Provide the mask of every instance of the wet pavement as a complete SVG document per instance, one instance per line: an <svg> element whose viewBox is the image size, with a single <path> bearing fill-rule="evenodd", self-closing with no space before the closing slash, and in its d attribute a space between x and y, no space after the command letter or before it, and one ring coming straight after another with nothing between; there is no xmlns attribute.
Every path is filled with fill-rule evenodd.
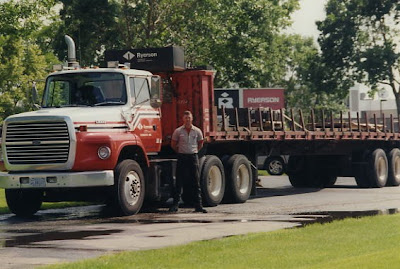
<svg viewBox="0 0 400 269"><path fill-rule="evenodd" d="M400 206L400 188L360 189L355 187L354 179L341 178L333 189L295 189L290 186L286 177L263 177L257 196L242 204L223 204L209 209L209 214L193 213L193 208L181 208L178 213L169 214L166 207L149 209L144 213L128 217L113 217L106 207L99 205L62 209L56 209L39 211L35 217L30 219L22 219L9 214L0 216L0 258L2 262L1 268L33 268L40 265L72 261L128 250L137 250L157 248L188 243L193 241L213 239L252 232L264 232L307 225L314 222L323 223L345 218L398 213Z"/></svg>

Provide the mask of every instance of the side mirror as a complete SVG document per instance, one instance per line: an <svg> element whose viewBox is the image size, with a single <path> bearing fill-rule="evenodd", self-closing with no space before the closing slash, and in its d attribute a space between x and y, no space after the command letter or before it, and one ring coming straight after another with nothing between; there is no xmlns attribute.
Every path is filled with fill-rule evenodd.
<svg viewBox="0 0 400 269"><path fill-rule="evenodd" d="M38 91L36 86L36 82L33 82L32 85L31 93L32 97L32 101L33 105L36 109L38 109L41 107L37 104L38 98Z"/></svg>
<svg viewBox="0 0 400 269"><path fill-rule="evenodd" d="M151 77L151 81L150 100L150 104L153 108L157 108L161 107L162 104L161 99L161 77L155 75Z"/></svg>

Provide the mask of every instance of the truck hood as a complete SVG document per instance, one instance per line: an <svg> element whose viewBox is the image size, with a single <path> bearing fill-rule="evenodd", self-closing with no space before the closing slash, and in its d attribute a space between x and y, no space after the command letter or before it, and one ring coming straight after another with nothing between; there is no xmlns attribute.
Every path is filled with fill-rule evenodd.
<svg viewBox="0 0 400 269"><path fill-rule="evenodd" d="M84 123L88 123L88 124L97 122L100 123L109 123L124 122L123 111L130 110L125 106L121 106L117 107L113 106L114 107L76 107L54 108L45 108L35 111L22 113L14 115L9 117L9 119L21 118L22 117L26 118L43 117L50 116L48 117L60 116L69 117L75 124Z"/></svg>

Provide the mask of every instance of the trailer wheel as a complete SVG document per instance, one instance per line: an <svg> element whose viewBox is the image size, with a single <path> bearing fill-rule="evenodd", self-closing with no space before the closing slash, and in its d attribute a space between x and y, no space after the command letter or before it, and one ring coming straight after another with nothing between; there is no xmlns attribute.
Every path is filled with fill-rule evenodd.
<svg viewBox="0 0 400 269"><path fill-rule="evenodd" d="M282 157L278 156L270 156L272 157L268 157L264 162L263 168L271 175L281 175L284 173L285 169L285 162Z"/></svg>
<svg viewBox="0 0 400 269"><path fill-rule="evenodd" d="M225 190L225 177L223 164L219 158L213 155L207 155L201 167L200 179L203 198L203 202L208 206L217 206L222 200L224 196Z"/></svg>
<svg viewBox="0 0 400 269"><path fill-rule="evenodd" d="M115 180L114 205L117 209L120 214L125 215L133 215L139 212L143 204L145 193L145 187L144 176L142 170L140 166L136 161L132 160L125 160L120 162L115 169Z"/></svg>
<svg viewBox="0 0 400 269"><path fill-rule="evenodd" d="M230 157L227 161L225 166L226 182L226 186L227 200L231 202L238 203L243 203L247 201L250 195L252 188L252 171L248 159L243 155L236 154Z"/></svg>
<svg viewBox="0 0 400 269"><path fill-rule="evenodd" d="M389 169L388 172L387 186L399 186L400 184L400 151L398 148L394 148L389 152L388 157L387 155Z"/></svg>
<svg viewBox="0 0 400 269"><path fill-rule="evenodd" d="M371 170L370 173L368 173L371 184L372 187L376 187L380 188L385 186L387 182L388 174L388 161L385 152L381 149L376 149L370 156L369 165Z"/></svg>
<svg viewBox="0 0 400 269"><path fill-rule="evenodd" d="M366 164L362 165L359 167L355 177L358 186L362 188L369 188L371 187L380 188L385 186L387 182L388 176L388 161L385 152L381 149L376 149L365 157Z"/></svg>
<svg viewBox="0 0 400 269"><path fill-rule="evenodd" d="M19 217L30 217L34 215L40 208L43 200L43 191L39 190L11 189L5 189L6 200L7 204L10 211Z"/></svg>

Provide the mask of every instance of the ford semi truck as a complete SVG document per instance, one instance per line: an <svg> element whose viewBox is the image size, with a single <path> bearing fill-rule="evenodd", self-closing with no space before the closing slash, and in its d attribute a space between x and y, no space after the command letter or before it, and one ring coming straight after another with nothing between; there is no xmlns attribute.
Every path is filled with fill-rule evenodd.
<svg viewBox="0 0 400 269"><path fill-rule="evenodd" d="M2 154L5 170L0 175L0 187L5 189L7 203L11 212L19 216L31 216L39 210L43 201L85 200L100 199L124 216L138 213L144 204L168 199L175 180L176 155L170 146L172 132L180 125L183 111L190 110L194 116L194 122L204 133L205 145L200 154L201 189L205 205L215 206L222 202L243 203L256 193L257 155L289 155L287 170L291 184L295 187L328 187L334 184L338 176L354 176L359 187L373 187L396 186L400 185L400 159L398 123L392 116L380 119L366 119L362 115L354 119L340 113L340 119L335 119L333 114L316 114L313 110L306 120L303 114L265 108L219 108L214 105L213 70L186 69L183 62L183 52L177 47L158 49L115 51L106 53L108 68L81 68L76 61L73 40L66 36L69 49L67 66L61 66L47 77L40 109L8 117L4 122L2 130ZM186 186L183 196L184 203L190 203L192 198L191 186Z"/></svg>

